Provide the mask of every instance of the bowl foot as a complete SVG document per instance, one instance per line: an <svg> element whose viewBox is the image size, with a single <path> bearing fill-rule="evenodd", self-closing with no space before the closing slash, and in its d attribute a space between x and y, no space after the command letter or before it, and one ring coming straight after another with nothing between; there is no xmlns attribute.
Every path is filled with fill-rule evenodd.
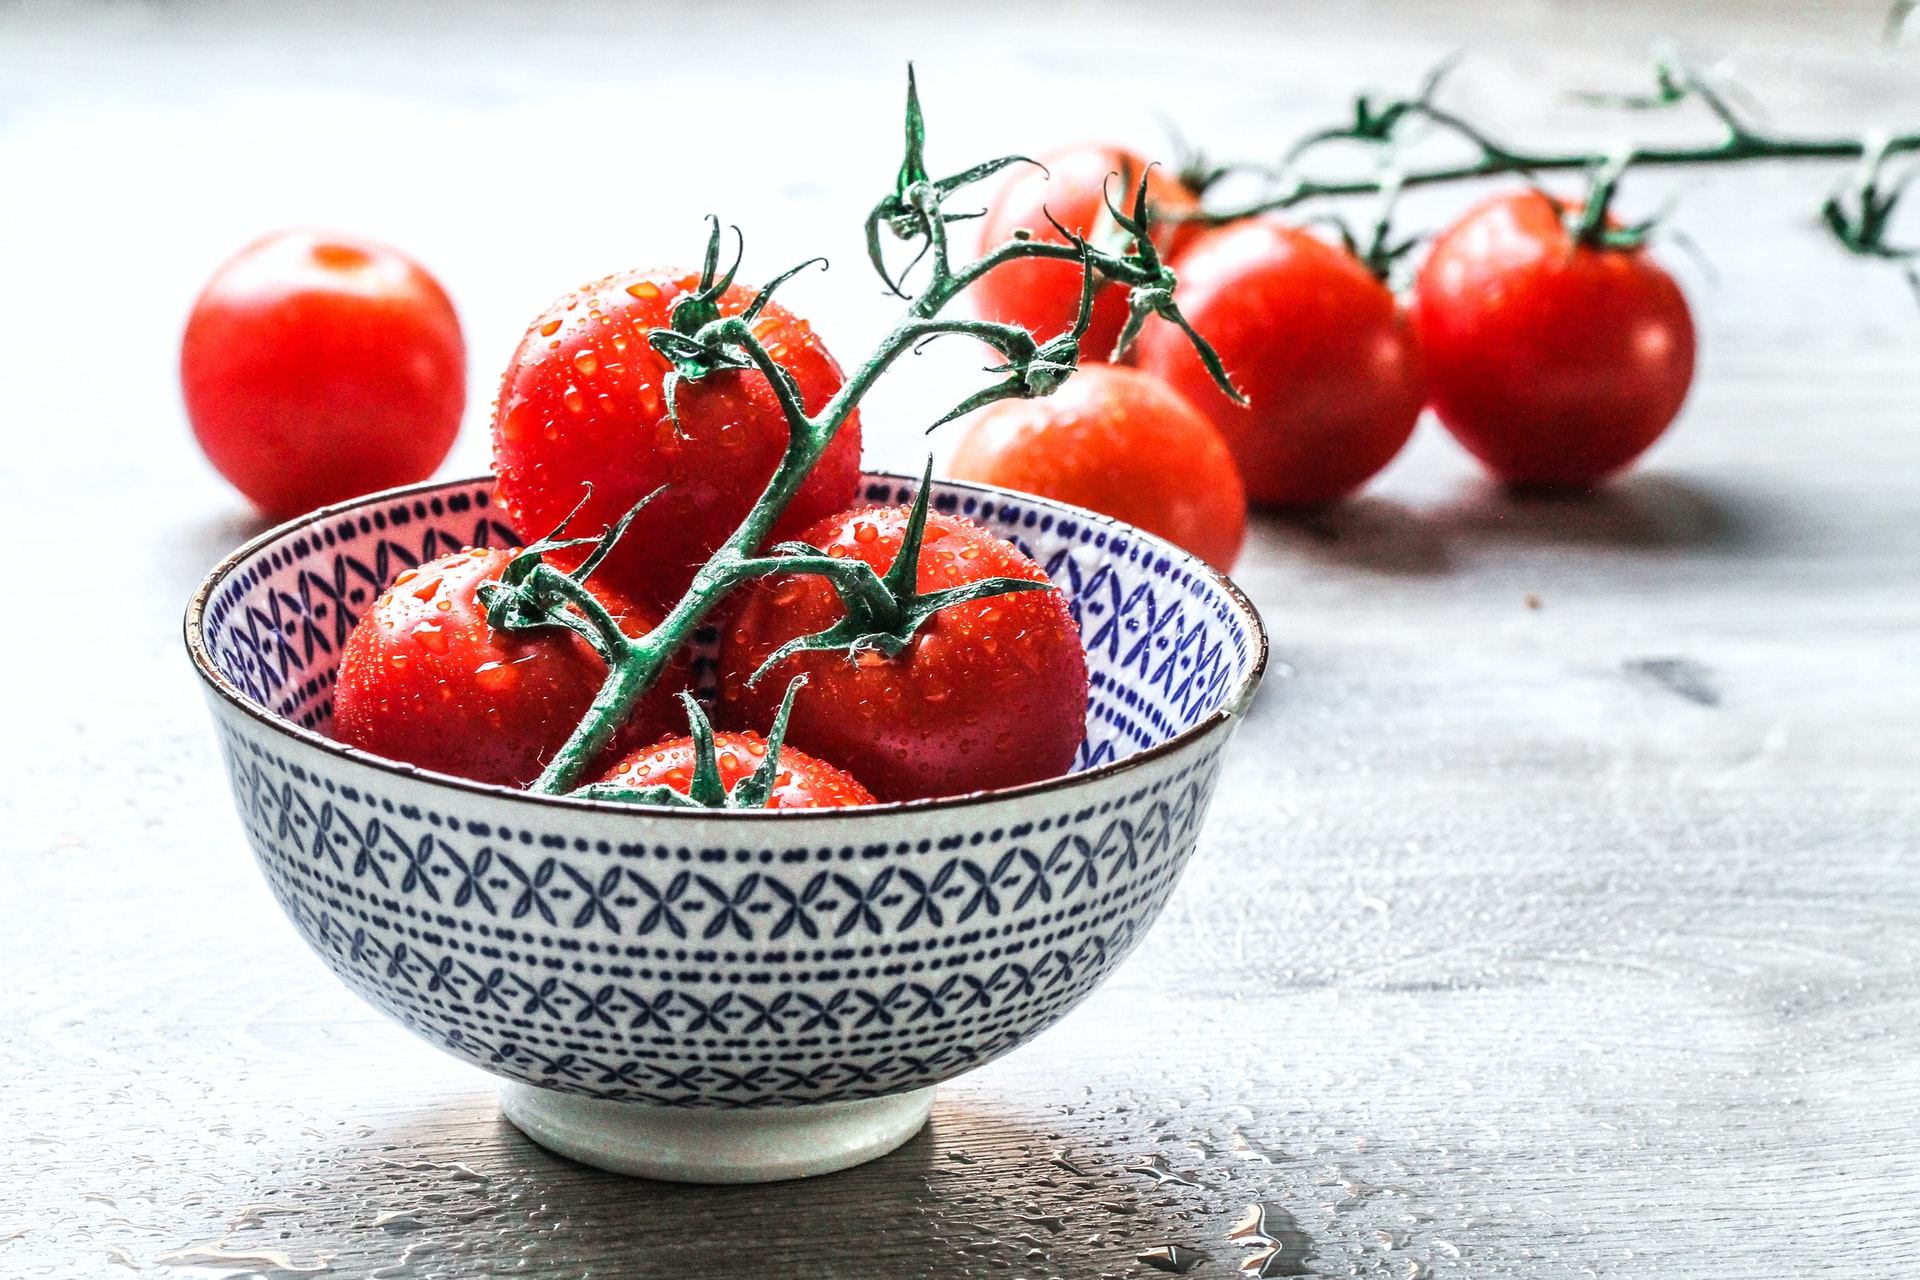
<svg viewBox="0 0 1920 1280"><path fill-rule="evenodd" d="M933 1104L935 1088L867 1099L759 1109L688 1109L587 1098L510 1081L500 1087L501 1110L507 1119L535 1142L563 1156L612 1172L668 1181L715 1184L758 1183L806 1177L839 1171L885 1155L906 1142L924 1126Z"/></svg>

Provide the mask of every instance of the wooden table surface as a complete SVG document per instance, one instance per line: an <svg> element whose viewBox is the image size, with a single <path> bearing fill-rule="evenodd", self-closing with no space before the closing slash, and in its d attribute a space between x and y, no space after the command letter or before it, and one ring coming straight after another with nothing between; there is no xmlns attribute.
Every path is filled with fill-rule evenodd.
<svg viewBox="0 0 1920 1280"><path fill-rule="evenodd" d="M196 455L172 374L179 328L198 283L245 239L287 223L347 228L407 246L443 278L464 313L474 361L470 418L449 473L483 470L490 385L526 320L563 288L625 266L693 257L709 209L746 229L749 278L826 251L836 267L787 291L849 360L892 314L858 256L858 221L893 172L903 62L918 58L937 168L1098 135L1157 145L1157 111L1225 154L1269 153L1367 86L1407 86L1449 49L1471 47L1451 100L1520 138L1606 137L1626 125L1565 101L1567 88L1634 88L1652 35L1738 67L1780 128L1920 124L1920 51L1880 48L1881 4L1381 2L1358 5L1029 6L927 15L896 7L76 4L0 11L0 451L8 544L0 813L0 1275L170 1275L1074 1277L1156 1275L1137 1255L1171 1243L1205 1256L1194 1275L1229 1276L1252 1252L1227 1237L1248 1204L1288 1241L1268 1273L1381 1276L1911 1277L1920 1254L1920 316L1896 269L1844 259L1810 217L1836 170L1775 167L1629 185L1629 212L1683 191L1677 222L1703 247L1712 275L1667 247L1700 319L1703 367L1681 423L1636 472L1587 501L1524 502L1502 495L1432 424L1363 497L1319 518L1258 518L1238 576L1269 620L1276 656L1192 865L1169 910L1119 977L1037 1044L944 1088L930 1128L890 1158L815 1182L720 1191L627 1181L550 1157L498 1118L491 1085L358 1004L297 941L250 862L178 636L180 609L205 569L259 525ZM976 384L977 354L950 348L916 361L869 409L872 461L915 467L929 410ZM1411 200L1408 226L1437 226L1470 192Z"/></svg>

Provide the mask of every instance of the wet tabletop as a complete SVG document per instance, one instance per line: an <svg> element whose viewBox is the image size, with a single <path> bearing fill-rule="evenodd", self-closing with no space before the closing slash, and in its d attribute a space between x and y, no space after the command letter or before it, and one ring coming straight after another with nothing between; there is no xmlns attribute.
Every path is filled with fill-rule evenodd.
<svg viewBox="0 0 1920 1280"><path fill-rule="evenodd" d="M1366 86L1409 86L1438 57L1467 46L1451 102L1521 138L1606 140L1624 126L1567 101L1567 88L1630 88L1655 34L1738 70L1779 127L1920 123L1920 52L1878 48L1883 4L1404 3L1026 7L911 17L898 7L75 4L0 12L0 458L8 531L0 843L0 1275L77 1275L1085 1277L1236 1273L1389 1276L1909 1277L1920 1249L1920 319L1896 269L1842 259L1812 226L1830 167L1630 182L1629 213L1682 192L1676 219L1709 264L1663 247L1697 309L1703 366L1682 422L1634 474L1587 501L1533 502L1504 497L1431 423L1363 498L1313 518L1258 518L1238 576L1269 620L1276 652L1189 872L1150 938L1108 987L1037 1043L944 1089L928 1130L884 1161L809 1183L717 1191L624 1181L545 1154L499 1119L490 1084L360 1006L297 941L250 862L178 637L180 609L203 571L259 525L192 450L172 382L177 334L198 283L247 238L290 223L351 229L408 247L443 278L464 315L473 357L470 419L449 473L482 471L490 385L527 320L562 289L618 268L692 257L708 210L744 227L753 279L823 251L835 266L787 288L846 361L876 339L892 312L859 259L858 222L893 173L903 62L918 59L936 169L1093 136L1158 145L1161 114L1223 155L1270 154ZM926 420L978 384L978 353L951 348L911 361L866 412L873 462L916 468ZM1436 227L1469 195L1410 200L1407 226Z"/></svg>

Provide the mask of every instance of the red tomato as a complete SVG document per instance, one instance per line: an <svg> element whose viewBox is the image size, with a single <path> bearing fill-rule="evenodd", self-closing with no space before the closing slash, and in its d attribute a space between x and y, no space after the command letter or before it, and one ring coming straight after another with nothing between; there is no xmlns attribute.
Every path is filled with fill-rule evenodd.
<svg viewBox="0 0 1920 1280"><path fill-rule="evenodd" d="M789 440L789 429L770 385L759 372L723 370L676 386L679 430L669 418L662 384L671 365L648 344L648 331L667 326L674 301L698 288L698 276L677 270L617 274L558 300L529 327L505 373L492 427L499 494L516 529L529 540L552 530L592 489L569 534L594 537L655 488L669 487L639 515L595 576L640 603L666 609L682 595L699 566L738 527L772 476ZM793 377L808 413L817 412L842 385L842 372L807 323L772 302L755 321L754 334ZM852 501L859 479L860 431L857 415L849 419L790 504L774 534L785 538ZM725 315L744 311L755 292L735 285L720 300ZM579 563L585 549L550 556L561 567Z"/></svg>
<svg viewBox="0 0 1920 1280"><path fill-rule="evenodd" d="M1080 146L1044 157L1045 170L1023 166L997 193L982 221L980 247L984 252L1010 239L1016 229L1028 229L1039 242L1067 243L1046 216L1107 250L1115 247L1101 241L1102 228L1112 228L1102 187L1122 210L1129 212L1146 160L1133 153L1113 146ZM1082 290L1082 268L1075 262L1023 258L993 269L968 292L980 317L997 322L1019 324L1044 341L1070 329L1077 318ZM1090 327L1079 343L1083 361L1108 361L1128 314L1127 289L1110 283L1096 292ZM1194 209L1198 202L1166 169L1155 167L1148 179L1149 206L1156 214ZM1154 234L1154 244L1164 255L1175 251L1191 233L1188 224L1163 224Z"/></svg>
<svg viewBox="0 0 1920 1280"><path fill-rule="evenodd" d="M948 467L953 477L1011 488L1092 509L1164 537L1224 571L1232 567L1245 536L1246 497L1232 457L1215 428L1181 396L1156 377L1133 368L1087 365L1048 398L1003 401L978 414Z"/></svg>
<svg viewBox="0 0 1920 1280"><path fill-rule="evenodd" d="M1431 402L1442 424L1502 480L1532 487L1585 487L1629 464L1668 428L1685 399L1694 370L1695 334L1686 300L1672 278L1643 250L1596 249L1572 243L1555 203L1531 189L1498 197L1473 210L1436 240L1416 282L1414 314L1427 355Z"/></svg>
<svg viewBox="0 0 1920 1280"><path fill-rule="evenodd" d="M766 807L774 809L823 808L875 804L873 796L847 772L785 744L779 755L779 774ZM599 781L637 789L663 784L688 795L695 766L694 738L681 737L633 752ZM723 732L715 734L715 755L722 787L729 792L738 781L752 774L765 761L766 739L753 732Z"/></svg>
<svg viewBox="0 0 1920 1280"><path fill-rule="evenodd" d="M446 295L430 275L396 250L360 240L292 230L257 241L219 269L196 300L183 338L180 369L186 409L196 437L214 467L271 518L289 517L331 502L427 478L445 458L457 433L465 402L465 350L457 317Z"/></svg>
<svg viewBox="0 0 1920 1280"><path fill-rule="evenodd" d="M471 549L407 570L360 620L344 645L334 695L334 736L347 745L440 772L506 786L527 786L568 739L607 676L605 664L580 637L557 632L497 633L490 629L475 589L498 579L514 553L505 549ZM645 697L610 749L621 751L685 729L685 716L671 692L685 686L685 670L676 663ZM642 635L656 621L596 587L596 592L630 635Z"/></svg>
<svg viewBox="0 0 1920 1280"><path fill-rule="evenodd" d="M825 630L846 614L825 578L796 575L750 584L721 643L719 717L729 724L769 724L791 676L805 671L811 683L793 707L786 740L843 766L883 801L908 800L1023 784L1066 773L1084 736L1089 680L1077 626L1058 591L1025 591L952 606L924 623L901 653L891 659L871 651L851 660L845 652L809 652L790 655L749 687L746 681L775 650L792 638ZM960 517L929 512L917 567L918 589L924 593L991 576L1046 581L1043 571L1011 545ZM898 553L909 509L897 507L842 513L807 530L803 539L835 556L856 556L884 575Z"/></svg>
<svg viewBox="0 0 1920 1280"><path fill-rule="evenodd" d="M1410 435L1425 399L1421 355L1411 326L1385 285L1351 254L1305 231L1268 219L1252 219L1210 231L1195 241L1173 264L1180 281L1174 296L1184 315L1213 346L1250 404L1237 406L1216 388L1185 335L1171 324L1150 323L1136 348L1136 364L1161 376L1209 417L1227 441L1252 502L1270 505L1310 505L1334 501L1358 488L1392 459Z"/></svg>

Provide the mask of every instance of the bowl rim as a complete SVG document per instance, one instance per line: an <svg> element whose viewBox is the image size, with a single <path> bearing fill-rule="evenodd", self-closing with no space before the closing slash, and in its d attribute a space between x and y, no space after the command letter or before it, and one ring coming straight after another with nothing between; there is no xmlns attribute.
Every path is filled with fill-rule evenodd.
<svg viewBox="0 0 1920 1280"><path fill-rule="evenodd" d="M1222 706L1197 723L1154 746L1092 768L1019 785L909 801L879 802L871 805L792 810L688 809L556 796L467 779L392 760L344 744L292 722L253 701L219 670L205 644L204 615L208 602L230 573L263 548L349 512L451 488L478 486L495 478L491 474L431 480L374 492L325 506L264 530L228 554L202 579L189 601L182 623L184 644L200 680L232 707L265 727L328 755L412 781L496 800L506 800L585 813L622 813L658 819L674 817L699 821L794 823L800 821L857 820L864 815L914 814L950 808L975 806L1089 785L1131 772L1188 747L1245 712L1263 678L1270 651L1265 623L1250 599L1225 573L1158 535L1089 509L999 486L935 477L936 485L1045 505L1152 543L1211 579L1253 624L1254 658ZM861 488L879 481L916 487L921 477L862 469Z"/></svg>

